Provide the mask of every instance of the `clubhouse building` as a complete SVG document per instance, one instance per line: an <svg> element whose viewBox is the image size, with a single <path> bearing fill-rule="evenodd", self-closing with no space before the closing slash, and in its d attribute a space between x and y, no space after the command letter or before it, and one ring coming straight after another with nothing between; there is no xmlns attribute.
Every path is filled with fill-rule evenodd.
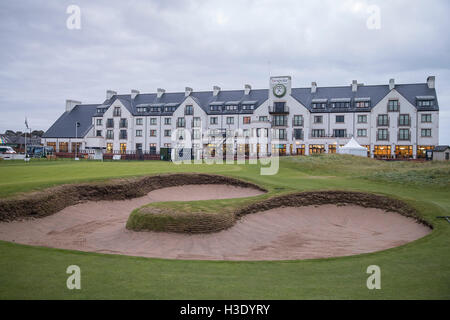
<svg viewBox="0 0 450 320"><path fill-rule="evenodd" d="M381 158L424 158L427 150L433 150L439 143L439 108L435 87L435 77L430 75L424 83L408 84L396 84L394 79L383 85L362 85L355 80L350 85L331 87L320 87L314 82L308 88L292 88L290 76L270 77L269 89L254 89L248 84L241 90L223 90L215 85L212 91L195 91L187 86L184 92L168 92L158 88L156 93L140 93L137 89L122 95L108 89L105 101L98 104L83 104L79 101L67 100L65 111L47 131L42 138L43 145L51 146L59 153L100 151L105 154L128 154L132 153L159 154L162 148L176 148L179 141L187 141L195 156L199 158L219 152L226 154L241 152L249 156L257 156L262 152L277 152L281 155L306 155L320 153L335 153L339 147L345 145L352 137L369 151L367 156Z"/></svg>

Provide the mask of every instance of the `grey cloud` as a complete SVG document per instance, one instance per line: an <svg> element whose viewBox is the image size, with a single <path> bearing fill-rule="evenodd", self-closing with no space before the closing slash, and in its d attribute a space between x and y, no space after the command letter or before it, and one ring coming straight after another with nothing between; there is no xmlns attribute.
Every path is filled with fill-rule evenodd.
<svg viewBox="0 0 450 320"><path fill-rule="evenodd" d="M35 127L46 130L64 109L64 99L71 98L93 103L102 101L107 87L126 93L133 87L147 93L163 86L170 91L181 91L188 85L197 90L206 90L217 84L225 88L241 88L245 82L260 88L267 87L269 74L291 74L296 86L308 86L312 80L322 85L348 85L352 79L371 84L386 83L392 76L399 82L423 82L430 73L436 75L438 94L441 110L441 143L450 144L450 107L450 40L448 36L450 3L444 0L428 2L418 0L380 1L348 0L296 1L90 1L3 1L0 5L0 34L3 48L0 52L0 131L7 129L23 129L23 119L27 116ZM66 9L72 3L81 7L82 30L67 30L66 25ZM381 30L370 30L366 27L367 5L377 4L381 10Z"/></svg>

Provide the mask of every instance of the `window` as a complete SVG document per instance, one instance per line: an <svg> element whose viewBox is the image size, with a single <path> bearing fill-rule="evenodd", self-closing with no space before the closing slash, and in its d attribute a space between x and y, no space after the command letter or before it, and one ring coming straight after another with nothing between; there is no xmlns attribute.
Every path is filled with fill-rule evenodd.
<svg viewBox="0 0 450 320"><path fill-rule="evenodd" d="M251 122L251 117L243 117L243 124L250 124Z"/></svg>
<svg viewBox="0 0 450 320"><path fill-rule="evenodd" d="M249 137L250 136L250 132L249 129L243 129L243 137Z"/></svg>
<svg viewBox="0 0 450 320"><path fill-rule="evenodd" d="M121 108L119 107L115 107L113 112L113 116L116 117L122 116L121 115Z"/></svg>
<svg viewBox="0 0 450 320"><path fill-rule="evenodd" d="M150 154L156 154L156 143L150 143L149 146L149 150Z"/></svg>
<svg viewBox="0 0 450 320"><path fill-rule="evenodd" d="M397 100L389 100L388 103L388 112L398 112L399 110L399 101Z"/></svg>
<svg viewBox="0 0 450 320"><path fill-rule="evenodd" d="M350 102L333 102L332 105L333 108L349 108L350 106Z"/></svg>
<svg viewBox="0 0 450 320"><path fill-rule="evenodd" d="M417 106L420 107L433 107L434 105L434 101L432 100L418 100L417 102Z"/></svg>
<svg viewBox="0 0 450 320"><path fill-rule="evenodd" d="M199 117L195 117L193 118L192 127L200 127L201 125L201 118Z"/></svg>
<svg viewBox="0 0 450 320"><path fill-rule="evenodd" d="M195 140L201 139L201 131L198 129L194 129L193 132L193 139L197 139Z"/></svg>
<svg viewBox="0 0 450 320"><path fill-rule="evenodd" d="M120 146L120 152L121 154L125 154L126 153L127 147L126 143L121 143Z"/></svg>
<svg viewBox="0 0 450 320"><path fill-rule="evenodd" d="M185 108L185 115L193 115L193 106L191 105L186 105Z"/></svg>
<svg viewBox="0 0 450 320"><path fill-rule="evenodd" d="M294 115L293 122L293 126L303 126L303 116L301 115Z"/></svg>
<svg viewBox="0 0 450 320"><path fill-rule="evenodd" d="M225 110L230 111L234 111L238 109L238 106L236 105L226 105L225 108Z"/></svg>
<svg viewBox="0 0 450 320"><path fill-rule="evenodd" d="M59 145L59 152L68 152L68 142L60 142Z"/></svg>
<svg viewBox="0 0 450 320"><path fill-rule="evenodd" d="M138 152L142 152L142 143L136 143L136 151Z"/></svg>
<svg viewBox="0 0 450 320"><path fill-rule="evenodd" d="M144 113L148 111L147 107L137 107L136 110L138 113Z"/></svg>
<svg viewBox="0 0 450 320"><path fill-rule="evenodd" d="M171 130L170 129L166 129L165 131L164 129L164 136L166 137L170 137L171 135Z"/></svg>
<svg viewBox="0 0 450 320"><path fill-rule="evenodd" d="M337 115L336 118L336 123L344 123L344 119L345 119L343 115Z"/></svg>
<svg viewBox="0 0 450 320"><path fill-rule="evenodd" d="M102 119L96 119L96 124L97 126L101 126L102 124Z"/></svg>
<svg viewBox="0 0 450 320"><path fill-rule="evenodd" d="M431 137L432 133L431 129L421 129L421 136L424 137Z"/></svg>
<svg viewBox="0 0 450 320"><path fill-rule="evenodd" d="M155 113L160 112L160 107L150 107L150 112Z"/></svg>
<svg viewBox="0 0 450 320"><path fill-rule="evenodd" d="M171 118L169 117L165 118L164 119L164 124L167 125L171 125Z"/></svg>
<svg viewBox="0 0 450 320"><path fill-rule="evenodd" d="M312 132L312 137L316 138L319 137L325 137L325 130L323 129L313 129Z"/></svg>
<svg viewBox="0 0 450 320"><path fill-rule="evenodd" d="M142 137L142 130L136 130L136 137Z"/></svg>
<svg viewBox="0 0 450 320"><path fill-rule="evenodd" d="M357 122L360 123L367 123L367 115L358 115L357 118Z"/></svg>
<svg viewBox="0 0 450 320"><path fill-rule="evenodd" d="M347 136L346 129L334 129L333 132L333 136L336 137L345 137Z"/></svg>
<svg viewBox="0 0 450 320"><path fill-rule="evenodd" d="M257 137L268 137L268 128L258 128L257 127L256 132Z"/></svg>
<svg viewBox="0 0 450 320"><path fill-rule="evenodd" d="M388 140L388 130L386 129L378 129L377 134L377 140Z"/></svg>
<svg viewBox="0 0 450 320"><path fill-rule="evenodd" d="M410 126L410 115L408 114L400 114L399 116L399 120L398 122L399 126Z"/></svg>
<svg viewBox="0 0 450 320"><path fill-rule="evenodd" d="M143 125L143 118L136 118L136 125Z"/></svg>
<svg viewBox="0 0 450 320"><path fill-rule="evenodd" d="M294 139L298 140L302 140L303 138L303 130L301 129L294 129L293 133Z"/></svg>
<svg viewBox="0 0 450 320"><path fill-rule="evenodd" d="M314 123L323 123L323 116L314 116Z"/></svg>
<svg viewBox="0 0 450 320"><path fill-rule="evenodd" d="M123 118L121 118L119 123L119 127L122 128L126 128L128 127L128 123L127 119Z"/></svg>
<svg viewBox="0 0 450 320"><path fill-rule="evenodd" d="M431 123L432 121L432 115L430 114L422 114L421 117L421 122L424 123Z"/></svg>
<svg viewBox="0 0 450 320"><path fill-rule="evenodd" d="M210 105L210 111L220 111L220 107L222 106L216 105Z"/></svg>
<svg viewBox="0 0 450 320"><path fill-rule="evenodd" d="M410 140L410 130L408 129L399 129L399 133L398 140Z"/></svg>
<svg viewBox="0 0 450 320"><path fill-rule="evenodd" d="M273 137L274 139L285 140L287 139L287 134L285 129L275 129L273 132Z"/></svg>
<svg viewBox="0 0 450 320"><path fill-rule="evenodd" d="M157 133L157 130L152 129L154 130L150 130L150 137L156 137Z"/></svg>
<svg viewBox="0 0 450 320"><path fill-rule="evenodd" d="M157 118L150 118L150 125L157 125Z"/></svg>
<svg viewBox="0 0 450 320"><path fill-rule="evenodd" d="M357 136L360 137L366 137L367 135L367 129L357 129Z"/></svg>
<svg viewBox="0 0 450 320"><path fill-rule="evenodd" d="M389 126L389 118L387 114L382 114L378 115L377 121L377 125L380 126Z"/></svg>
<svg viewBox="0 0 450 320"><path fill-rule="evenodd" d="M242 109L245 110L253 110L254 108L254 104L244 104L243 106L242 104Z"/></svg>
<svg viewBox="0 0 450 320"><path fill-rule="evenodd" d="M226 120L226 124L232 125L233 123L234 125L234 117L227 117Z"/></svg>
<svg viewBox="0 0 450 320"><path fill-rule="evenodd" d="M177 118L177 127L185 127L185 119L184 117L181 117Z"/></svg>
<svg viewBox="0 0 450 320"><path fill-rule="evenodd" d="M96 132L96 136L99 137L103 136L102 135L102 130L97 130Z"/></svg>
<svg viewBox="0 0 450 320"><path fill-rule="evenodd" d="M287 103L284 102L274 102L274 111L277 112L286 112L285 104Z"/></svg>
<svg viewBox="0 0 450 320"><path fill-rule="evenodd" d="M109 139L114 139L114 131L112 130L107 130L107 133L106 138Z"/></svg>
<svg viewBox="0 0 450 320"><path fill-rule="evenodd" d="M107 122L106 127L109 128L114 128L114 119L107 119Z"/></svg>
<svg viewBox="0 0 450 320"><path fill-rule="evenodd" d="M356 107L359 108L370 108L370 101L360 101L356 102Z"/></svg>
<svg viewBox="0 0 450 320"><path fill-rule="evenodd" d="M272 117L272 126L287 126L287 121L288 117L283 115L276 115Z"/></svg>
<svg viewBox="0 0 450 320"><path fill-rule="evenodd" d="M127 139L127 130L120 130L119 135L119 139Z"/></svg>
<svg viewBox="0 0 450 320"><path fill-rule="evenodd" d="M327 104L325 103L312 103L312 108L315 109L325 109Z"/></svg>
<svg viewBox="0 0 450 320"><path fill-rule="evenodd" d="M259 116L258 120L260 121L258 122L268 122L268 117L266 116Z"/></svg>
<svg viewBox="0 0 450 320"><path fill-rule="evenodd" d="M104 113L107 109L108 108L97 108L96 111L98 114Z"/></svg>
<svg viewBox="0 0 450 320"><path fill-rule="evenodd" d="M176 110L177 106L167 106L164 108L162 109L166 111L164 112L174 112Z"/></svg>
<svg viewBox="0 0 450 320"><path fill-rule="evenodd" d="M211 117L210 119L210 123L211 125L215 125L218 124L218 118L216 117Z"/></svg>
<svg viewBox="0 0 450 320"><path fill-rule="evenodd" d="M113 143L107 143L106 148L106 153L112 153L113 151Z"/></svg>

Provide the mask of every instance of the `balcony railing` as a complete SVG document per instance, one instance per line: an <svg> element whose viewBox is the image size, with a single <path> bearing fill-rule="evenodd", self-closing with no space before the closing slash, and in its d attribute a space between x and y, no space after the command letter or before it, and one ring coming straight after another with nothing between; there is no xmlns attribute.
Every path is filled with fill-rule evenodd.
<svg viewBox="0 0 450 320"><path fill-rule="evenodd" d="M304 134L303 132L299 135L295 135L295 133L292 134L292 140L304 140Z"/></svg>
<svg viewBox="0 0 450 320"><path fill-rule="evenodd" d="M389 141L389 132L388 134L384 136L385 135L381 135L381 136L377 134L376 139L378 141Z"/></svg>
<svg viewBox="0 0 450 320"><path fill-rule="evenodd" d="M177 128L184 128L186 126L185 123L186 122L177 122L176 125Z"/></svg>
<svg viewBox="0 0 450 320"><path fill-rule="evenodd" d="M381 120L377 119L377 127L385 126L389 126L390 122L390 118L386 118L388 119L385 121L379 121Z"/></svg>
<svg viewBox="0 0 450 320"><path fill-rule="evenodd" d="M273 106L269 106L269 114L288 114L289 112L289 107L287 106L277 107Z"/></svg>
<svg viewBox="0 0 450 320"><path fill-rule="evenodd" d="M271 123L271 127L286 127L288 126L288 122L287 120L285 121L272 121Z"/></svg>
<svg viewBox="0 0 450 320"><path fill-rule="evenodd" d="M407 121L401 121L399 117L398 122L398 126L405 126L409 127L411 126L411 122L409 117Z"/></svg>
<svg viewBox="0 0 450 320"><path fill-rule="evenodd" d="M330 134L326 134L319 136L313 136L312 132L310 132L309 138L314 139L332 138L339 138L348 139L352 137L353 136L352 134L338 135Z"/></svg>

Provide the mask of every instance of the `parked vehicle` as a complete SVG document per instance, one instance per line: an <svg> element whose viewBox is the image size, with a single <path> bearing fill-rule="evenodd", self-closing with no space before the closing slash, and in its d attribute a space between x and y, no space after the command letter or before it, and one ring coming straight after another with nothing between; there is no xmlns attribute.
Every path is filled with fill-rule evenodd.
<svg viewBox="0 0 450 320"><path fill-rule="evenodd" d="M0 146L0 154L16 154L16 152L12 147L8 146Z"/></svg>
<svg viewBox="0 0 450 320"><path fill-rule="evenodd" d="M29 157L36 158L41 158L49 156L47 155L52 155L54 152L53 147L41 146L27 146L27 153Z"/></svg>

